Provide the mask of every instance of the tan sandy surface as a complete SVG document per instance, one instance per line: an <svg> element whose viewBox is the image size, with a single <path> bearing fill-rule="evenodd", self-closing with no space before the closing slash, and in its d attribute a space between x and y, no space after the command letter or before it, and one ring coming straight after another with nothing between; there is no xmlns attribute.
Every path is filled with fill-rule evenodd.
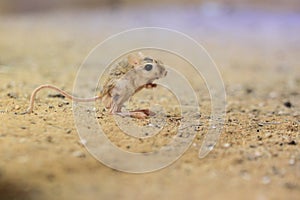
<svg viewBox="0 0 300 200"><path fill-rule="evenodd" d="M205 46L219 67L227 91L226 123L218 143L212 152L203 159L199 159L197 154L207 128L207 118L210 113L208 94L200 86L199 91L203 90L203 95L200 99L202 123L197 129L197 135L192 145L184 155L172 165L155 172L143 174L130 174L117 171L103 165L89 154L80 141L73 118L71 102L60 98L48 98L47 94L56 94L52 90L39 93L36 107L32 115L16 115L27 108L30 94L34 88L43 83L51 83L71 92L79 66L87 54L96 44L112 34L131 27L143 26L144 21L134 21L137 17L130 11L110 17L109 13L99 11L91 15L84 13L44 13L15 16L1 16L0 21L0 120L0 199L145 199L255 199L259 200L272 199L300 199L300 136L299 132L300 114L300 94L299 29L292 24L282 24L283 28L273 30L272 23L266 22L271 28L260 24L250 24L247 30L237 25L236 29L226 30L206 24L202 29L200 24L185 25L181 21L165 25L180 30L189 34ZM108 133L110 138L121 148L138 152L142 152L164 144L171 137L165 130L154 140L143 144L132 140L115 129L109 129L113 125L108 121L104 121L106 130L116 130ZM170 102L167 95L161 102L165 106ZM155 21L143 19L147 25L155 25ZM271 33L263 32L264 28L275 31ZM170 121L169 130L177 123ZM118 17L129 14L134 15L127 18ZM291 107L284 106L285 102L291 102ZM163 96L163 90L158 90L159 96Z"/></svg>

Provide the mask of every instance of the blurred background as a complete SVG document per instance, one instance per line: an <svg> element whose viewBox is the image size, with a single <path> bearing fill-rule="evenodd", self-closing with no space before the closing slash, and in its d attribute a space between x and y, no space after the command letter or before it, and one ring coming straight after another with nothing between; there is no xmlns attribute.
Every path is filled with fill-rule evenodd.
<svg viewBox="0 0 300 200"><path fill-rule="evenodd" d="M92 9L106 7L113 8L125 6L134 6L138 5L155 6L163 4L167 6L174 5L201 5L209 3L220 4L232 7L251 7L262 8L272 10L287 10L300 11L300 1L296 0L231 0L220 0L216 1L194 0L178 1L180 0L154 0L150 1L128 0L50 0L52 1L44 0L5 0L0 2L0 12L8 13L25 12L40 11L62 9L72 9L77 8L84 9Z"/></svg>
<svg viewBox="0 0 300 200"><path fill-rule="evenodd" d="M163 0L142 1L134 0L19 0L5 0L0 2L0 47L3 51L0 61L6 64L19 66L27 62L27 68L33 64L47 66L50 62L42 63L34 57L35 53L47 55L53 55L51 60L60 58L65 63L72 65L77 62L76 58L69 59L75 62L66 62L66 57L62 58L60 51L65 52L65 46L61 47L55 43L78 45L79 49L73 48L79 55L78 60L82 60L93 47L106 38L121 31L132 28L149 26L162 27L174 29L190 35L207 49L212 56L224 75L236 72L238 68L256 68L269 70L268 66L274 70L287 72L290 76L299 62L294 52L300 52L300 0L222 0L216 1L194 0L179 1ZM6 49L14 49L12 53L7 52ZM253 80L253 76L248 76L249 82ZM230 69L223 70L221 69L229 65ZM27 46L26 52L21 51ZM233 66L235 71L231 70Z"/></svg>

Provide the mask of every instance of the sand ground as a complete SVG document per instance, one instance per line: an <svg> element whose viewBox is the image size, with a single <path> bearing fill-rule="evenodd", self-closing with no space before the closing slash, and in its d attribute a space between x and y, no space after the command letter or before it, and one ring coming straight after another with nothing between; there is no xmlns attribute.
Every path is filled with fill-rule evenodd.
<svg viewBox="0 0 300 200"><path fill-rule="evenodd" d="M1 119L0 134L0 199L255 199L259 200L272 199L300 199L300 136L299 132L300 114L300 63L299 16L290 14L256 13L251 17L248 11L215 16L201 15L199 21L190 21L200 16L192 12L185 13L177 10L169 10L170 14L158 9L156 14L136 18L142 11L135 13L130 10L120 11L112 16L108 11L41 13L13 16L0 16L0 115ZM192 36L208 50L218 66L224 81L227 95L226 122L218 143L211 153L201 160L196 156L208 126L205 119L209 114L210 107L206 92L201 99L203 122L192 145L182 157L173 164L156 172L141 174L128 174L111 169L102 164L90 155L80 141L73 118L71 103L64 99L47 97L52 91L40 92L35 112L29 115L16 115L27 108L30 94L34 88L41 84L51 83L71 92L78 68L87 54L96 44L112 34L130 28L146 25L153 26L157 24L182 31ZM118 138L111 132L112 141L119 143L120 148L128 148L125 137L118 133ZM133 151L145 151L152 146L134 148L134 142L129 141ZM166 17L179 17L173 20L164 18L159 21L153 19L160 13ZM163 137L156 139L158 144L169 136L162 132ZM106 129L112 125L105 123ZM217 23L222 20L222 25Z"/></svg>

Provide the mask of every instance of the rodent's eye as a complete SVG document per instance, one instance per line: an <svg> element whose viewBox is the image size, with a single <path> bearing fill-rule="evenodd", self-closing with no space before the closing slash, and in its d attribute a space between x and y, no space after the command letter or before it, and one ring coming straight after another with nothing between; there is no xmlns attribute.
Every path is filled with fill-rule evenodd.
<svg viewBox="0 0 300 200"><path fill-rule="evenodd" d="M151 64L146 64L144 68L146 71L151 71L153 67L153 65Z"/></svg>

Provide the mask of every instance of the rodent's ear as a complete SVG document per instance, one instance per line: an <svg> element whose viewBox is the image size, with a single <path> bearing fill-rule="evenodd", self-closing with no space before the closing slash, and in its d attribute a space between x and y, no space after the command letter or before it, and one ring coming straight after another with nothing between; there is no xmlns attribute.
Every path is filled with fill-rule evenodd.
<svg viewBox="0 0 300 200"><path fill-rule="evenodd" d="M135 67L139 65L141 62L141 58L139 54L138 55L136 54L129 54L127 58L128 59L128 63L131 65L135 66Z"/></svg>
<svg viewBox="0 0 300 200"><path fill-rule="evenodd" d="M142 59L146 56L141 52L138 52L138 57L139 55L140 59Z"/></svg>

